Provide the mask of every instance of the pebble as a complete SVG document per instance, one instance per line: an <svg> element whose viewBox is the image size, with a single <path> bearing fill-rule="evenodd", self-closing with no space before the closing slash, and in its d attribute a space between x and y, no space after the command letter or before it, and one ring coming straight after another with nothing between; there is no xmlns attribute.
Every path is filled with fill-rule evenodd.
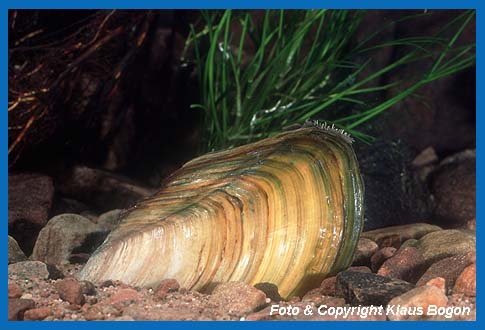
<svg viewBox="0 0 485 330"><path fill-rule="evenodd" d="M19 298L21 297L23 292L19 285L18 285L15 283L8 283L8 298Z"/></svg>
<svg viewBox="0 0 485 330"><path fill-rule="evenodd" d="M266 303L266 295L262 291L242 282L229 282L223 283L215 287L209 299L210 302L218 305L229 313L238 315L252 312L265 305Z"/></svg>
<svg viewBox="0 0 485 330"><path fill-rule="evenodd" d="M446 294L446 281L444 278L440 277L436 277L428 281L425 285L432 286L433 286L439 289L444 293L442 294Z"/></svg>
<svg viewBox="0 0 485 330"><path fill-rule="evenodd" d="M398 238L401 243L409 239L418 239L427 234L433 232L439 231L442 229L437 226L425 223L415 223L413 224L401 225L382 228L369 231L362 233L361 237L367 238L372 240L377 243L380 247L384 247L381 243L388 241L394 241ZM389 246L394 246L392 245L386 245Z"/></svg>
<svg viewBox="0 0 485 330"><path fill-rule="evenodd" d="M475 251L476 240L475 235L458 230L449 229L451 230L444 230L430 233L421 238L417 244L416 247L422 254L426 264L429 266L437 261L451 256L469 253Z"/></svg>
<svg viewBox="0 0 485 330"><path fill-rule="evenodd" d="M73 278L66 278L55 283L55 286L59 294L60 298L72 304L77 305L82 305L85 301L81 284L77 280Z"/></svg>
<svg viewBox="0 0 485 330"><path fill-rule="evenodd" d="M376 252L371 258L371 267L372 271L377 272L377 271L385 261L393 256L397 250L396 248L392 247L385 247Z"/></svg>
<svg viewBox="0 0 485 330"><path fill-rule="evenodd" d="M17 242L13 237L9 236L8 237L8 264L10 264L18 262L27 260L27 258L24 253L19 246Z"/></svg>
<svg viewBox="0 0 485 330"><path fill-rule="evenodd" d="M347 269L347 271L358 272L368 273L372 273L371 269L369 267L365 266L352 266Z"/></svg>
<svg viewBox="0 0 485 330"><path fill-rule="evenodd" d="M476 296L476 264L468 265L459 276L456 281L453 289L453 293L457 294L461 293L467 296L472 297Z"/></svg>
<svg viewBox="0 0 485 330"><path fill-rule="evenodd" d="M425 272L426 268L424 259L420 252L415 247L406 247L405 249L399 250L390 258L385 261L376 274L388 277L400 279L412 283L416 283L420 277Z"/></svg>
<svg viewBox="0 0 485 330"><path fill-rule="evenodd" d="M258 283L254 285L254 287L260 290L265 293L265 294L271 301L278 302L283 300L283 299L280 295L277 286L271 283L264 282L262 283Z"/></svg>
<svg viewBox="0 0 485 330"><path fill-rule="evenodd" d="M51 309L48 307L42 307L38 308L35 308L25 311L24 316L24 320L43 320L49 316L51 315Z"/></svg>
<svg viewBox="0 0 485 330"><path fill-rule="evenodd" d="M407 247L415 247L417 245L418 241L417 239L409 239L405 241L401 244L401 245L399 249L401 250Z"/></svg>
<svg viewBox="0 0 485 330"><path fill-rule="evenodd" d="M19 299L15 298L17 299L8 299L8 320L22 320L24 316L24 312L29 309L34 308L35 304L33 300L29 299Z"/></svg>
<svg viewBox="0 0 485 330"><path fill-rule="evenodd" d="M336 276L332 276L323 280L320 286L320 291L323 295L330 296L335 296L336 294Z"/></svg>
<svg viewBox="0 0 485 330"><path fill-rule="evenodd" d="M105 211L116 209L122 209L132 205L139 200L153 194L153 190L140 185L126 177L97 169L79 165L73 167L58 177L56 183L56 187L62 195L70 196L97 209Z"/></svg>
<svg viewBox="0 0 485 330"><path fill-rule="evenodd" d="M87 308L87 309L84 313L84 318L87 320L104 320L104 315L101 310L98 306L94 305Z"/></svg>
<svg viewBox="0 0 485 330"><path fill-rule="evenodd" d="M450 292L453 287L457 278L463 271L467 266L474 262L475 256L474 252L469 254L464 254L445 258L434 263L430 266L417 282L416 285L419 286L423 285L427 282L433 278L440 277L445 279L446 287L446 292Z"/></svg>
<svg viewBox="0 0 485 330"><path fill-rule="evenodd" d="M45 263L38 261L23 261L8 265L8 276L15 276L20 279L26 279L31 280L35 278L40 279L57 279L63 276L61 272L54 266L45 264Z"/></svg>
<svg viewBox="0 0 485 330"><path fill-rule="evenodd" d="M353 260L352 265L356 265L358 266L363 265L365 266L370 265L370 259L373 254L378 250L378 244L373 241L367 238L363 237L359 239L354 256Z"/></svg>
<svg viewBox="0 0 485 330"><path fill-rule="evenodd" d="M416 156L412 162L412 166L415 167L420 167L432 164L438 161L438 157L433 147L431 146L430 146L421 151L421 153Z"/></svg>
<svg viewBox="0 0 485 330"><path fill-rule="evenodd" d="M445 294L438 288L434 286L429 286L425 285L425 286L418 287L394 298L389 301L387 312L388 310L387 317L391 320L418 320L426 318L428 308L431 304L437 307L446 307L448 300ZM413 315L416 309L422 309L422 315Z"/></svg>
<svg viewBox="0 0 485 330"><path fill-rule="evenodd" d="M438 219L442 223L453 226L462 225L475 216L476 212L476 158L472 157L466 158L449 156L451 157L442 161L438 169L432 173L431 191L434 197L435 208L433 218Z"/></svg>
<svg viewBox="0 0 485 330"><path fill-rule="evenodd" d="M177 280L173 279L163 279L154 291L154 295L158 298L160 299L164 299L168 294L168 293L177 291L180 287L180 285Z"/></svg>
<svg viewBox="0 0 485 330"><path fill-rule="evenodd" d="M54 192L54 188L52 178L39 174L24 174L8 175L8 223L10 227L20 222L41 227L45 225L48 219L48 215L53 202Z"/></svg>
<svg viewBox="0 0 485 330"><path fill-rule="evenodd" d="M337 274L336 291L337 295L345 298L346 302L355 305L386 305L391 299L408 291L414 288L413 284L397 279L393 279L370 273L354 272L345 271Z"/></svg>
<svg viewBox="0 0 485 330"><path fill-rule="evenodd" d="M119 209L116 209L109 211L102 214L97 218L96 222L98 226L109 232L111 231L118 226L120 219L121 214L123 213L123 210Z"/></svg>
<svg viewBox="0 0 485 330"><path fill-rule="evenodd" d="M92 252L102 243L107 234L107 232L86 218L76 214L68 214L55 215L40 232L34 247L32 255L32 259L37 260L52 264L64 264L69 263L70 256L75 249L79 252Z"/></svg>
<svg viewBox="0 0 485 330"><path fill-rule="evenodd" d="M141 297L139 293L135 289L129 288L124 288L122 289L121 289L109 298L109 303L113 304L117 304L124 303L132 301L139 301Z"/></svg>
<svg viewBox="0 0 485 330"><path fill-rule="evenodd" d="M83 294L90 296L96 295L96 288L94 284L88 281L84 280L79 282Z"/></svg>

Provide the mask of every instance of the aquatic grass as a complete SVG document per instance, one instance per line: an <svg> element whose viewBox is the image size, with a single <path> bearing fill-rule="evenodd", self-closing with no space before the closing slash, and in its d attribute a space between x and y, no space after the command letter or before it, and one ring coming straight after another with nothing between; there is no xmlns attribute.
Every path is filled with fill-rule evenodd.
<svg viewBox="0 0 485 330"><path fill-rule="evenodd" d="M201 11L201 22L192 26L185 50L184 61L191 59L196 63L200 89L200 103L191 106L203 112L201 151L216 150L236 146L278 133L287 126L315 118L324 119L348 131L357 138L367 142L373 139L359 128L366 123L405 98L416 94L421 87L433 81L460 71L475 64L475 44L455 46L459 36L474 17L474 11L463 12L443 27L436 35L427 37L408 37L376 44L373 40L390 26L383 26L358 44L353 41L362 21L364 12L343 10L268 10L259 12L226 10L222 11ZM405 47L404 55L385 66L367 74L363 74L375 52L384 47ZM387 76L406 66L429 62L429 70L418 77L409 77L388 83L380 83L382 77ZM430 15L430 13L420 13L401 18L397 22L404 22ZM375 95L379 95L378 101L373 103L367 101ZM395 94L382 98L391 91L399 90Z"/></svg>

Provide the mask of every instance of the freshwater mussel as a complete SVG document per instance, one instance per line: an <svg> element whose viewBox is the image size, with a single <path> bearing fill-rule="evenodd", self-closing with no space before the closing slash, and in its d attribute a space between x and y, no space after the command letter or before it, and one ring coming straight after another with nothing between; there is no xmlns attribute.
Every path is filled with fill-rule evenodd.
<svg viewBox="0 0 485 330"><path fill-rule="evenodd" d="M154 287L163 279L174 278L185 288L203 291L211 290L218 282L241 281L251 284L268 283L276 285L282 298L300 294L320 284L321 280L349 266L363 225L363 186L356 158L351 145L351 139L341 131L325 125L310 125L253 143L224 151L210 153L191 160L165 180L160 191L126 211L119 225L91 257L78 277L98 283L110 279L137 286Z"/></svg>

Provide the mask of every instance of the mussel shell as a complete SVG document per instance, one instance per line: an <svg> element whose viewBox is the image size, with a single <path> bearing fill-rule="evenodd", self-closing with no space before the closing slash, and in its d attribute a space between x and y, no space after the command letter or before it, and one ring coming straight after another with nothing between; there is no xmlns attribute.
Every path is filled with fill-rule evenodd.
<svg viewBox="0 0 485 330"><path fill-rule="evenodd" d="M80 278L92 281L117 280L136 286L153 287L165 278L176 278L183 287L196 290L209 290L219 282L242 281L250 284L269 283L276 285L282 298L301 294L320 283L323 278L346 268L350 264L363 224L363 186L356 158L348 138L331 128L307 127L284 133L261 141L225 151L206 154L189 162L164 181L160 191L127 211L119 225L92 256L80 274Z"/></svg>

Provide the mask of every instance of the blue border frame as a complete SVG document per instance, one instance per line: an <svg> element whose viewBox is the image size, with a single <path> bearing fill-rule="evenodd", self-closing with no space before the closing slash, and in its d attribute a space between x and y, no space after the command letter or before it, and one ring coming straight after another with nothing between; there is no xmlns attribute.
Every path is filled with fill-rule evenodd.
<svg viewBox="0 0 485 330"><path fill-rule="evenodd" d="M1 85L0 96L3 104L7 105L8 101L8 43L8 9L50 8L97 9L111 8L132 9L158 8L164 9L223 8L249 8L253 9L268 8L308 9L313 8L345 9L476 9L477 35L477 109L483 108L485 101L481 88L484 84L484 71L481 59L483 44L483 35L485 24L482 5L479 0L399 0L328 0L324 1L310 0L247 0L238 4L220 0L170 0L166 2L151 0L79 0L75 1L47 0L2 0L0 4L0 15L1 19L0 40L5 49L0 54ZM157 321L131 322L7 322L7 281L3 281L0 304L1 308L0 325L6 328L27 329L33 327L44 328L55 328L90 329L94 328L108 329L112 327L131 329L152 329L156 327L171 328L180 328L197 327L203 329L221 328L229 326L236 329L251 328L265 329L270 328L286 329L303 327L309 329L319 329L323 327L344 328L348 326L371 329L380 329L391 326L395 328L444 328L453 329L457 327L464 328L479 327L483 322L481 315L477 313L477 322L395 322L391 324L387 322L336 322L328 323L295 321L269 322L220 322L201 322L183 321L161 322ZM8 186L8 113L4 110L1 114L0 120L4 128L0 132L0 144L4 151L0 156L0 193L3 224L1 228L3 246L7 248ZM477 218L482 219L484 208L478 201L483 200L482 186L484 182L485 174L477 170ZM477 129L477 169L484 168L485 164L482 154L484 136L483 132ZM482 292L483 283L480 279L482 259L478 257L477 291ZM477 111L477 127L483 125L485 116L482 111ZM6 279L7 269L7 253L4 249L2 265ZM482 247L481 240L477 239L477 254L481 254ZM482 231L481 220L477 220L477 234ZM477 297L477 311L481 310L480 297Z"/></svg>

